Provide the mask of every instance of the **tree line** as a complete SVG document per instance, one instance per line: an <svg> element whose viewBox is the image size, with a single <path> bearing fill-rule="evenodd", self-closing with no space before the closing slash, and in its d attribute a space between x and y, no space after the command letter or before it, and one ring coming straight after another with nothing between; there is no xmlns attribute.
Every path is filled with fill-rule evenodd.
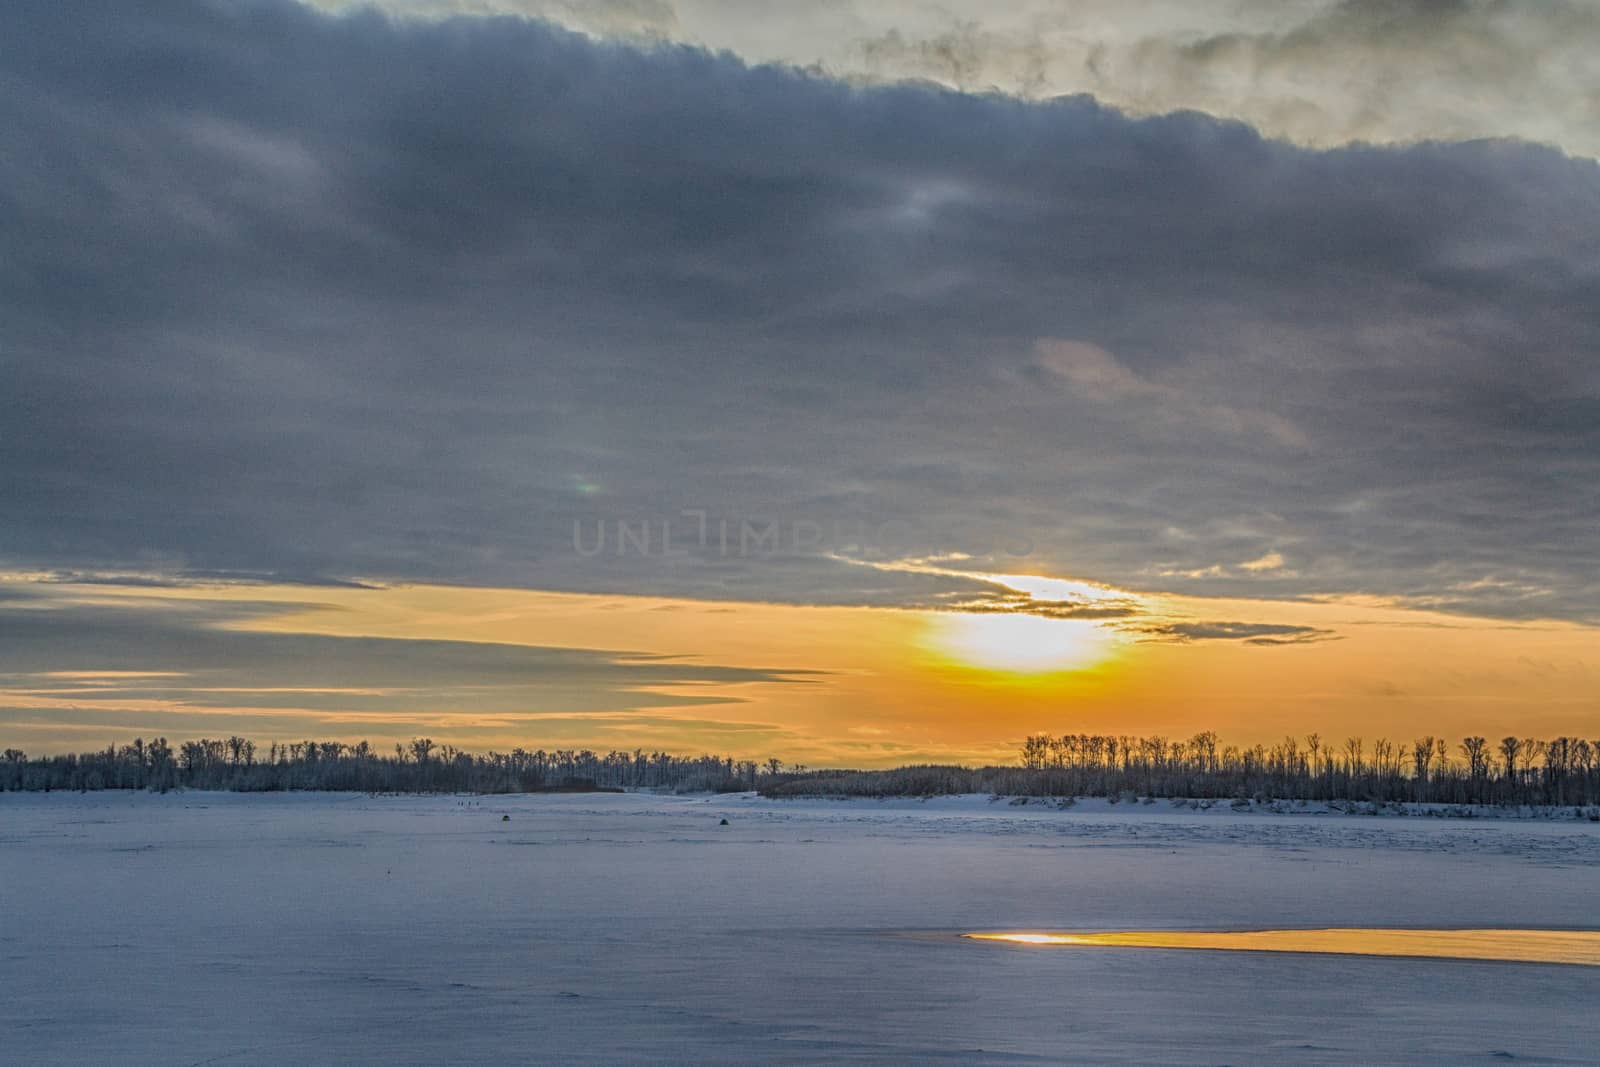
<svg viewBox="0 0 1600 1067"><path fill-rule="evenodd" d="M1349 737L1335 745L1316 733L1248 747L1222 744L1217 734L1208 730L1185 739L1081 734L1028 736L1020 748L1020 766L972 768L930 765L883 771L826 771L780 776L762 787L772 795L929 795L960 793L1073 797L1138 795L1156 797L1511 805L1590 805L1600 803L1600 741L1566 736L1545 740L1510 735L1493 742L1482 736L1468 736L1455 744L1431 734L1404 743L1381 737L1369 746L1362 737Z"/></svg>
<svg viewBox="0 0 1600 1067"><path fill-rule="evenodd" d="M173 748L164 737L90 752L29 758L17 748L0 753L0 791L146 789L160 792L180 788L259 792L296 790L507 793L564 790L668 788L683 791L728 791L756 789L759 767L752 761L709 755L687 757L661 752L571 750L471 753L419 737L385 754L365 741L354 744L324 741L272 743L265 748L244 737L186 741Z"/></svg>
<svg viewBox="0 0 1600 1067"><path fill-rule="evenodd" d="M1021 744L1019 764L1007 766L916 765L887 770L815 770L715 755L681 756L658 751L526 750L474 754L421 737L382 753L366 742L274 742L263 748L243 737L186 741L173 748L164 737L90 752L30 758L15 748L0 753L0 790L206 789L244 791L329 790L335 791L505 793L587 789L758 790L767 795L912 796L971 793L1023 796L1124 796L1562 806L1600 805L1600 741L1564 736L1546 740L1510 735L1495 741L1472 735L1453 744L1432 734L1403 742L1350 737L1335 745L1315 733L1266 746L1225 745L1209 730L1184 739L1088 734L1032 735Z"/></svg>

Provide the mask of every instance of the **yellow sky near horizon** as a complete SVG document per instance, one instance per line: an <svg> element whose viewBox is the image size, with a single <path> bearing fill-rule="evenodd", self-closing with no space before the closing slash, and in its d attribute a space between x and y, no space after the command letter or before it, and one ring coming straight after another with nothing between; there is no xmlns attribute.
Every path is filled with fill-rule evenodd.
<svg viewBox="0 0 1600 1067"><path fill-rule="evenodd" d="M33 752L100 747L107 737L165 734L175 739L242 731L262 742L313 737L391 743L420 732L471 750L573 747L712 751L815 765L879 766L921 761L1010 762L1028 732L1186 735L1211 728L1228 743L1249 744L1316 732L1336 742L1346 737L1591 735L1600 732L1600 645L1592 628L1564 622L1514 622L1455 616L1374 601L1293 602L1108 594L1137 599L1140 627L1239 618L1261 626L1303 627L1321 639L1265 647L1235 638L1176 640L1127 630L1128 619L1052 619L1026 614L965 615L878 607L821 607L426 585L368 588L226 585L167 589L60 585L55 593L160 611L200 602L282 604L284 609L226 625L233 632L474 642L643 654L673 662L795 674L784 680L675 681L643 690L669 694L669 703L586 703L584 682L555 679L528 698L526 711L509 711L494 685L442 687L427 712L385 710L386 699L401 705L405 690L368 685L338 690L339 701L363 699L366 710L321 706L331 692L325 682L301 688L289 669L279 684L240 686L222 703L203 678L150 674L175 692L122 698L64 686L60 671L49 688L12 674L0 689L0 704L13 709L0 731ZM94 712L121 718L83 721L86 694L98 696ZM1029 592L1046 599L1051 581L1035 578ZM157 660L138 666L159 673L169 666Z"/></svg>

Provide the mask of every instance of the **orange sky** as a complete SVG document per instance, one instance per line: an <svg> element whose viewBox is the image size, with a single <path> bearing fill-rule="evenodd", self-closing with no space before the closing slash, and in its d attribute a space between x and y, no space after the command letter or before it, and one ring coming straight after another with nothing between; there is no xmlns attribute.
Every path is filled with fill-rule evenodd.
<svg viewBox="0 0 1600 1067"><path fill-rule="evenodd" d="M1515 623L1440 614L1373 602L1278 602L1140 596L1141 620L1245 619L1325 630L1326 638L1269 647L1222 639L1173 641L1118 630L1117 621L1055 620L1033 615L960 615L881 608L810 607L416 585L369 589L247 585L158 590L105 586L64 588L67 594L158 612L201 602L281 603L284 611L230 626L259 633L430 639L647 653L720 666L814 673L773 681L672 684L672 706L586 705L581 687L559 686L560 701L544 707L535 695L521 713L484 705L493 686L448 689L424 715L385 713L383 692L372 692L378 709L353 712L318 707L327 690L308 690L302 707L281 698L297 681L232 692L227 706L192 706L181 690L206 682L179 674L162 698L99 699L92 707L126 712L119 727L79 724L84 691L52 693L13 675L0 701L14 708L50 709L49 722L0 722L0 733L34 751L98 747L109 737L164 734L177 738L243 731L258 739L367 738L384 745L419 732L475 750L521 746L708 750L818 765L882 765L925 760L1010 761L1021 736L1035 731L1186 734L1214 728L1230 743L1251 743L1319 730L1326 738L1468 734L1586 735L1596 730L1600 647L1590 628L1559 622ZM278 699L257 703L269 687ZM1051 582L1027 590L1044 595Z"/></svg>

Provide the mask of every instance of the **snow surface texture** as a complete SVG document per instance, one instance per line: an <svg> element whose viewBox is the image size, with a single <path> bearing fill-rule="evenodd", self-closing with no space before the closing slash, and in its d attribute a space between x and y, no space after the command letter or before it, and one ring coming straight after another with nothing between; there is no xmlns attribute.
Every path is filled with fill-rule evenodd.
<svg viewBox="0 0 1600 1067"><path fill-rule="evenodd" d="M1085 801L1068 810L962 796L928 801L769 801L750 796L376 797L322 794L0 795L0 1061L8 1063L753 1063L757 1062L1148 1063L1593 1063L1600 1055L1600 967L1125 948L1043 948L959 939L978 930L1205 929L1348 926L1592 927L1600 924L1600 827L1590 823L1261 815Z"/></svg>

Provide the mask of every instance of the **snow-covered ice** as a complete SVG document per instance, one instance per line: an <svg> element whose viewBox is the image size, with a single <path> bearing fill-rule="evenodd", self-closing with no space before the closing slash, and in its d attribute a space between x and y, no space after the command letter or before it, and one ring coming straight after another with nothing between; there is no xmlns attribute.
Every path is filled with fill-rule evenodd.
<svg viewBox="0 0 1600 1067"><path fill-rule="evenodd" d="M1591 823L1247 814L1085 801L1066 811L968 796L927 801L770 801L750 796L375 797L326 794L188 794L0 795L0 1060L8 1063L869 1062L1111 1063L1594 1062L1600 1058L1600 968L1523 963L1132 948L1046 948L960 939L959 933L988 930L1209 930L1312 927L1600 927L1600 826Z"/></svg>

